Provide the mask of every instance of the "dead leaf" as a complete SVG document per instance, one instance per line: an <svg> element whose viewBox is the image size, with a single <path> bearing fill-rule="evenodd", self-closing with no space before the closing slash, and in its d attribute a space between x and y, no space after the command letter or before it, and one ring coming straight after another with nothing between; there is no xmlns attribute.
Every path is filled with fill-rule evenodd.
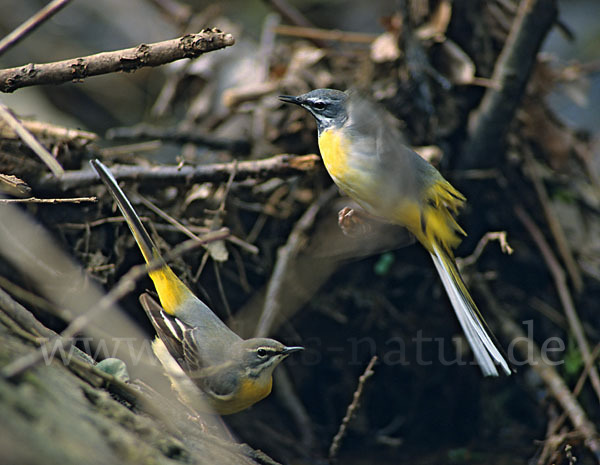
<svg viewBox="0 0 600 465"><path fill-rule="evenodd" d="M376 38L371 45L371 50L370 55L372 60L376 63L381 63L394 61L400 58L401 52L398 46L398 38L396 33L392 32L385 32Z"/></svg>

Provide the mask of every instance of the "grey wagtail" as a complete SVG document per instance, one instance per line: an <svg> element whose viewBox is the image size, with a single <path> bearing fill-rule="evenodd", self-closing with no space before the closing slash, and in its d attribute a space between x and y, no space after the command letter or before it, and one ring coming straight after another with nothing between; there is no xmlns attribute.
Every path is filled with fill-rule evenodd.
<svg viewBox="0 0 600 465"><path fill-rule="evenodd" d="M317 121L319 147L326 169L340 189L352 198L368 213L383 220L406 227L429 252L476 359L485 376L498 376L497 363L508 376L511 370L496 339L491 332L469 293L456 265L453 250L461 241L460 236L466 234L453 217L466 200L434 167L406 145L399 130L387 123L385 110L377 104L355 91L344 92L330 89L318 89L299 96L279 96L280 100L298 105L309 111Z"/></svg>
<svg viewBox="0 0 600 465"><path fill-rule="evenodd" d="M140 301L158 335L153 344L153 350L170 377L174 387L186 403L207 403L214 412L224 415L238 412L247 408L269 395L272 388L272 374L277 365L293 352L300 351L303 347L287 347L274 339L262 338L242 339L232 331L178 278L164 261L161 267L149 272L158 294L160 305L146 293L141 296ZM91 164L115 200L127 223L147 263L156 259L162 260L158 249L145 229L140 219L110 171L99 160L91 160ZM196 408L203 410L202 405L191 405ZM189 389L195 384L194 393Z"/></svg>

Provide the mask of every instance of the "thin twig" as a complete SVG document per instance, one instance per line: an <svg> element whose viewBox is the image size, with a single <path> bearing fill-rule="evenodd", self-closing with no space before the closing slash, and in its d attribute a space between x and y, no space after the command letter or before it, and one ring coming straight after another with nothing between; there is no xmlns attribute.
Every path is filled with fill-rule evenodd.
<svg viewBox="0 0 600 465"><path fill-rule="evenodd" d="M79 230L96 227L109 223L120 223L126 221L124 217L119 216L117 217L111 217L103 218L87 223L61 223L56 226L64 228ZM154 224L153 227L158 231L167 231L171 232L176 231L180 232L191 238L198 234L205 234L211 231L209 228L204 226L190 225L187 226L180 223L182 227L189 231L192 235L187 234L176 225L166 224ZM249 253L255 255L259 253L258 247L232 234L227 237L227 241L239 247ZM147 222L151 220L147 217L141 216L140 218L142 222ZM149 205L155 207L152 203L148 201L147 208L153 209ZM167 213L159 209L163 213Z"/></svg>
<svg viewBox="0 0 600 465"><path fill-rule="evenodd" d="M120 127L109 129L106 134L107 139L158 139L164 141L169 141L179 143L192 143L215 149L230 151L234 153L247 154L250 150L250 144L248 140L224 138L214 136L210 134L203 134L195 129L194 130L176 127L170 127L164 128L151 126L143 124L130 127Z"/></svg>
<svg viewBox="0 0 600 465"><path fill-rule="evenodd" d="M500 328L506 339L512 340L515 347L528 361L530 366L545 383L550 393L557 401L568 416L575 429L584 436L586 446L593 452L597 459L600 459L600 443L595 426L588 418L584 410L573 395L564 381L553 366L547 363L542 356L539 348L535 342L527 337L521 328L511 319L498 302L485 281L479 276L475 275L474 283L480 293L486 300L487 305L500 323Z"/></svg>
<svg viewBox="0 0 600 465"><path fill-rule="evenodd" d="M576 398L578 397L582 389L589 374L590 369L593 365L600 354L600 343L597 344L592 353L592 356L589 363L586 364L573 390L572 395ZM560 417L556 419L548 429L545 442L550 440L548 439L555 436L555 435L562 426L568 417L567 412L563 412Z"/></svg>
<svg viewBox="0 0 600 465"><path fill-rule="evenodd" d="M519 206L517 205L513 208L517 216L531 236L539 249L554 279L555 285L571 330L575 337L583 359L586 364L590 363L591 357L591 351L582 325L576 310L568 287L566 281L565 274L540 230L528 214ZM596 366L590 367L590 379L597 397L600 401L600 377Z"/></svg>
<svg viewBox="0 0 600 465"><path fill-rule="evenodd" d="M194 10L190 5L174 0L150 0L159 10L178 24L184 26L189 22Z"/></svg>
<svg viewBox="0 0 600 465"><path fill-rule="evenodd" d="M180 167L171 165L151 166L123 165L111 165L111 171L116 178L121 181L141 181L155 185L188 184L202 182L222 182L227 180L235 167L234 163L217 163L195 166L186 166ZM320 157L314 154L299 156L285 154L259 160L237 161L236 178L238 182L247 178L266 179L275 176L290 176L311 171L320 163ZM50 176L43 176L35 187L47 189L68 189L96 184L100 182L95 172L91 169L65 172L60 181Z"/></svg>
<svg viewBox="0 0 600 465"><path fill-rule="evenodd" d="M524 156L526 168L542 206L545 218L558 248L558 251L563 260L574 287L577 292L581 292L583 288L583 281L576 262L573 256L565 235L564 229L556 217L551 204L550 199L542 181L538 173L537 167L530 153L526 152Z"/></svg>
<svg viewBox="0 0 600 465"><path fill-rule="evenodd" d="M215 275L217 283L217 287L226 312L228 321L232 321L233 315L231 309L223 284L219 268L219 264L216 260L212 260Z"/></svg>
<svg viewBox="0 0 600 465"><path fill-rule="evenodd" d="M299 10L285 0L265 0L265 2L278 12L284 19L293 24L300 26L311 27L313 26L312 22L305 17Z"/></svg>
<svg viewBox="0 0 600 465"><path fill-rule="evenodd" d="M477 261L490 241L494 240L498 241L501 249L503 253L510 255L513 253L512 247L508 244L506 231L500 231L496 232L487 232L480 240L471 255L460 259L460 267L470 266L477 262Z"/></svg>
<svg viewBox="0 0 600 465"><path fill-rule="evenodd" d="M42 24L67 5L72 0L53 0L6 36L0 41L0 56L10 48L15 45L36 29Z"/></svg>
<svg viewBox="0 0 600 465"><path fill-rule="evenodd" d="M40 349L18 359L3 367L0 373L5 378L14 378L40 362L53 345L58 342L62 343L66 351L74 342L74 336L85 328L92 320L111 308L119 300L135 288L135 282L148 273L163 266L164 261L181 255L199 246L199 241L187 241L180 244L164 256L164 260L159 258L153 260L147 265L139 265L132 268L118 281L116 285L93 306L89 310L73 319L64 331L58 336L53 338L40 347ZM204 242L223 239L230 233L226 228L207 235Z"/></svg>
<svg viewBox="0 0 600 465"><path fill-rule="evenodd" d="M120 156L133 154L152 151L155 151L161 148L163 144L160 140L151 140L137 143L127 144L103 148L99 150L100 159L109 160Z"/></svg>
<svg viewBox="0 0 600 465"><path fill-rule="evenodd" d="M138 198L140 202L147 208L172 225L178 231L184 234L191 239L198 241L202 241L202 239L188 228L176 219L155 205L149 200L140 194L138 194ZM204 232L210 231L206 228Z"/></svg>
<svg viewBox="0 0 600 465"><path fill-rule="evenodd" d="M65 321L68 321L72 318L71 313L58 307L42 297L21 287L4 277L0 275L0 287L23 302L26 302L48 313Z"/></svg>
<svg viewBox="0 0 600 465"><path fill-rule="evenodd" d="M285 25L279 25L274 28L274 30L277 34L287 36L330 41L370 44L378 37L374 34L361 33L337 30L326 29Z"/></svg>
<svg viewBox="0 0 600 465"><path fill-rule="evenodd" d="M60 177L64 172L63 168L48 150L37 140L35 136L28 131L25 127L12 113L6 106L0 103L0 116L23 141L48 167L55 177Z"/></svg>
<svg viewBox="0 0 600 465"><path fill-rule="evenodd" d="M31 120L27 120L21 119L20 121L24 127L37 137L44 139L51 139L62 142L74 143L83 146L98 139L98 135L92 132L57 125L46 122ZM0 137L7 138L15 138L19 136L10 127L0 126Z"/></svg>
<svg viewBox="0 0 600 465"><path fill-rule="evenodd" d="M348 407L339 429L332 441L329 451L328 458L330 463L334 463L336 460L338 452L350 422L357 409L359 406L360 399L362 395L366 381L374 374L373 367L377 360L377 356L373 356L367 366L363 374L359 378L357 389L354 393L352 401Z"/></svg>
<svg viewBox="0 0 600 465"><path fill-rule="evenodd" d="M78 204L84 202L97 202L97 198L93 196L91 197L62 198L42 199L36 197L11 199L0 199L0 204L15 203L46 203L50 204L69 203L73 203Z"/></svg>
<svg viewBox="0 0 600 465"><path fill-rule="evenodd" d="M190 34L174 39L151 44L142 44L137 47L76 58L44 64L33 64L7 69L0 70L0 92L11 92L23 87L46 84L59 84L71 81L80 81L87 77L116 72L132 72L143 67L154 67L185 58L195 58L204 53L230 46L234 44L233 36L215 29L205 29L196 34Z"/></svg>
<svg viewBox="0 0 600 465"><path fill-rule="evenodd" d="M470 139L460 161L461 168L483 168L497 165L497 159L502 150L505 134L519 104L534 65L537 54L544 38L554 23L557 16L556 0L522 0L503 49L496 63L491 80L500 84L500 88L487 88L479 107L471 116L469 127Z"/></svg>
<svg viewBox="0 0 600 465"><path fill-rule="evenodd" d="M266 95L276 90L280 87L280 83L276 81L271 81L267 80L267 81L248 84L230 88L223 91L222 101L227 107L231 108L245 102L257 100Z"/></svg>
<svg viewBox="0 0 600 465"><path fill-rule="evenodd" d="M337 194L337 188L331 186L328 190L321 194L319 198L310 206L294 226L285 245L280 247L277 252L277 260L274 266L272 274L267 287L263 310L257 325L255 332L255 337L263 337L267 336L276 317L280 310L280 298L283 291L283 286L288 269L293 262L295 257L304 244L305 235L308 230L313 224L319 210Z"/></svg>

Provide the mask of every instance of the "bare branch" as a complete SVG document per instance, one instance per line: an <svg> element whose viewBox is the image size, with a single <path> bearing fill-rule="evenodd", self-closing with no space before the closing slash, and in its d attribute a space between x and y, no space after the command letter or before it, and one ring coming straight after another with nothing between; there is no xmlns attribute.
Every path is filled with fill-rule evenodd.
<svg viewBox="0 0 600 465"><path fill-rule="evenodd" d="M118 180L150 182L160 184L175 184L201 182L220 182L227 181L232 171L236 169L236 177L238 181L250 178L264 179L269 177L291 175L314 170L321 157L313 154L301 156L283 154L264 159L237 162L237 168L235 163L220 163L192 166L157 166L117 165L111 166L111 171ZM96 173L90 169L74 171L66 171L60 180L47 176L43 176L36 187L47 189L58 188L67 189L100 183Z"/></svg>
<svg viewBox="0 0 600 465"><path fill-rule="evenodd" d="M132 72L143 67L153 67L162 65L184 58L195 58L204 53L230 46L234 44L234 37L217 29L205 29L197 34L190 34L174 39L152 44L142 44L136 47L117 51L100 53L93 55L44 64L30 64L8 69L0 70L0 92L11 92L23 87L46 84L59 84L70 81L79 81L87 77L121 71L126 72Z"/></svg>

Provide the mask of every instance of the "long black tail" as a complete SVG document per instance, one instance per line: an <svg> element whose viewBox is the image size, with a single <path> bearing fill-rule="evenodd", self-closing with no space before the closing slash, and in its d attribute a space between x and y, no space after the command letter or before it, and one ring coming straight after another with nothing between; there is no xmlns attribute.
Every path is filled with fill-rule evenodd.
<svg viewBox="0 0 600 465"><path fill-rule="evenodd" d="M161 259L158 249L152 240L130 202L121 189L109 169L96 159L89 161L115 200L127 223L147 263L155 259ZM198 300L193 294L173 272L164 261L161 267L149 272L158 293L162 307L170 315L176 315L183 307L183 303L189 300Z"/></svg>

